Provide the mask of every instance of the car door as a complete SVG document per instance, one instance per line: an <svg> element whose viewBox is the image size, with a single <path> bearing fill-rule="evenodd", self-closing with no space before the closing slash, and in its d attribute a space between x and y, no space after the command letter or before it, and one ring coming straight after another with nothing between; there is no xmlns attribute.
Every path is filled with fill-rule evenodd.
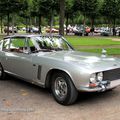
<svg viewBox="0 0 120 120"><path fill-rule="evenodd" d="M10 39L9 50L5 50L5 55L4 64L5 70L11 73L21 77L29 80L33 80L37 79L37 70L38 70L37 66L35 66L32 60L32 55L27 53L30 52L27 50L29 50L27 45L27 41L25 37L19 37L17 38L12 38Z"/></svg>

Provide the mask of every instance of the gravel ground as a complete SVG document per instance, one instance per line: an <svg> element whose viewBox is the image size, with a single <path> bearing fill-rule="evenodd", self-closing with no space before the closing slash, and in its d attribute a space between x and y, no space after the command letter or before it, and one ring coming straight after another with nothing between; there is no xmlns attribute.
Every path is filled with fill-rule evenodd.
<svg viewBox="0 0 120 120"><path fill-rule="evenodd" d="M5 81L0 81L0 120L120 120L120 87L117 88L112 91L107 92L103 93L96 93L92 94L84 93L79 94L78 100L77 101L74 105L68 106L62 106L55 102L51 94L48 90L35 86L15 78L8 76Z"/></svg>

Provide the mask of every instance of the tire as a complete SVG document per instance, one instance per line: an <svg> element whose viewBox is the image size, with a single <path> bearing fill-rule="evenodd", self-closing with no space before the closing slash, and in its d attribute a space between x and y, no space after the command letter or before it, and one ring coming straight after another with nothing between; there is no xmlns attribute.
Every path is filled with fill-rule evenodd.
<svg viewBox="0 0 120 120"><path fill-rule="evenodd" d="M57 72L59 73L55 73L52 78L51 88L54 99L60 104L64 105L68 105L72 104L76 101L78 94L78 92L75 87L71 80L71 79L66 73L62 72Z"/></svg>
<svg viewBox="0 0 120 120"><path fill-rule="evenodd" d="M1 64L0 65L0 80L3 80L5 77L5 73L3 68Z"/></svg>

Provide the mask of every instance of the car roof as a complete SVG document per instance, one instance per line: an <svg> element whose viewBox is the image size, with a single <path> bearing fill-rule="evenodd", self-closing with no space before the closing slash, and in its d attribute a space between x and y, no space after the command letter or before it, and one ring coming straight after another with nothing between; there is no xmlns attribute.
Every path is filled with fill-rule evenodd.
<svg viewBox="0 0 120 120"><path fill-rule="evenodd" d="M37 36L42 37L61 37L61 35L51 35L53 34L49 35L51 34L43 35L39 34L37 35L31 34L28 34L24 35L13 35L5 37L3 38L5 39L9 38L22 37L30 38L31 37L39 37Z"/></svg>

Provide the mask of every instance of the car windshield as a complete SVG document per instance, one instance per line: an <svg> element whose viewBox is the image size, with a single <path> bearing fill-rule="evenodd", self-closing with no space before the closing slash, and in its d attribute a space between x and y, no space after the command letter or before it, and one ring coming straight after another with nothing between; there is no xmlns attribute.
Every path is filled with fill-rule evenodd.
<svg viewBox="0 0 120 120"><path fill-rule="evenodd" d="M46 50L53 50L58 51L63 50L67 50L74 49L63 39L65 38L59 37L47 37L41 36L43 37L39 36L38 37L34 37L35 42L36 40L37 47L38 45L40 49L43 50L43 49Z"/></svg>

